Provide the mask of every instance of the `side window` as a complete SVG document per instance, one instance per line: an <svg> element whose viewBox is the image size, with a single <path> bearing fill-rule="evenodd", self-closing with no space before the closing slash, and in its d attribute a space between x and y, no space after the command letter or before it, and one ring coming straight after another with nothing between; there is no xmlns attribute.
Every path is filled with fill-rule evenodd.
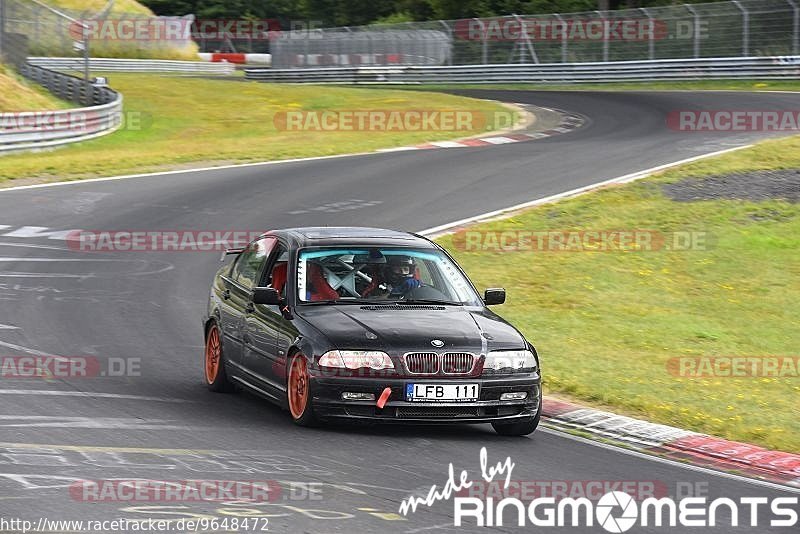
<svg viewBox="0 0 800 534"><path fill-rule="evenodd" d="M253 243L243 252L238 257L231 273L231 278L243 286L249 289L255 287L257 278L262 267L274 246L276 241L274 238L265 238Z"/></svg>

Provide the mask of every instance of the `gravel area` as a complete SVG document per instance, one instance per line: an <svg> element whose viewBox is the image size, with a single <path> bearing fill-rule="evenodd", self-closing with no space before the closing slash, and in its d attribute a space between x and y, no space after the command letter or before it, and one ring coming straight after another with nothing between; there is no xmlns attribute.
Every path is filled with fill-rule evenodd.
<svg viewBox="0 0 800 534"><path fill-rule="evenodd" d="M763 171L757 171L720 176L715 176L699 179L688 179L662 186L664 193L673 200L685 202L703 200L734 199L758 201L776 199L783 199L792 202L800 202L800 169L791 170Z"/></svg>

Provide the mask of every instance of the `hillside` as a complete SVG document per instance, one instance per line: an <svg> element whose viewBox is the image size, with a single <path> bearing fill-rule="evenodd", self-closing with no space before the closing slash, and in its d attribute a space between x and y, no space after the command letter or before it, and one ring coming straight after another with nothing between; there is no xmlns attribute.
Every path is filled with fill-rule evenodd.
<svg viewBox="0 0 800 534"><path fill-rule="evenodd" d="M43 2L56 8L61 8L76 11L86 11L97 12L103 9L107 4L109 0L43 0ZM111 13L122 13L148 15L152 16L153 12L145 6L134 0L116 0Z"/></svg>
<svg viewBox="0 0 800 534"><path fill-rule="evenodd" d="M66 108L67 104L50 95L47 91L32 83L27 82L0 65L0 112L17 111L30 111Z"/></svg>

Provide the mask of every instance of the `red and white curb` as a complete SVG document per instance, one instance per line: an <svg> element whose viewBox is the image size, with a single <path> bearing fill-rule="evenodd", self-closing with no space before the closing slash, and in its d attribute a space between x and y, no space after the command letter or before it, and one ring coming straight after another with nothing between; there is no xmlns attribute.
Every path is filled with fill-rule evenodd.
<svg viewBox="0 0 800 534"><path fill-rule="evenodd" d="M481 147L514 143L530 141L554 136L570 132L580 127L585 123L585 119L581 116L558 110L552 110L562 114L561 121L557 127L540 132L531 132L511 133L479 138L472 138L450 141L430 142L418 145L377 150L379 152L389 152L451 148Z"/></svg>
<svg viewBox="0 0 800 534"><path fill-rule="evenodd" d="M645 452L650 452L676 460L715 469L740 473L751 477L800 488L800 455L781 451L770 450L750 444L731 441L674 427L649 422L594 409L582 407L571 403L545 398L542 415L553 428L573 429L625 443Z"/></svg>

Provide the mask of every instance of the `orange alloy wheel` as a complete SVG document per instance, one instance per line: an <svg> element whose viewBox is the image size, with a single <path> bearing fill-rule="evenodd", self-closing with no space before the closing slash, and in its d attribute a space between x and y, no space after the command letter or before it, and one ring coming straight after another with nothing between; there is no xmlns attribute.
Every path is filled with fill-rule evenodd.
<svg viewBox="0 0 800 534"><path fill-rule="evenodd" d="M289 374L287 395L288 397L290 411L294 419L298 419L302 417L306 409L309 393L309 379L306 361L302 354L296 354L292 361Z"/></svg>
<svg viewBox="0 0 800 534"><path fill-rule="evenodd" d="M209 385L213 384L216 379L219 372L221 349L220 343L219 330L217 326L213 325L210 329L207 338L205 352L205 374L206 380Z"/></svg>

